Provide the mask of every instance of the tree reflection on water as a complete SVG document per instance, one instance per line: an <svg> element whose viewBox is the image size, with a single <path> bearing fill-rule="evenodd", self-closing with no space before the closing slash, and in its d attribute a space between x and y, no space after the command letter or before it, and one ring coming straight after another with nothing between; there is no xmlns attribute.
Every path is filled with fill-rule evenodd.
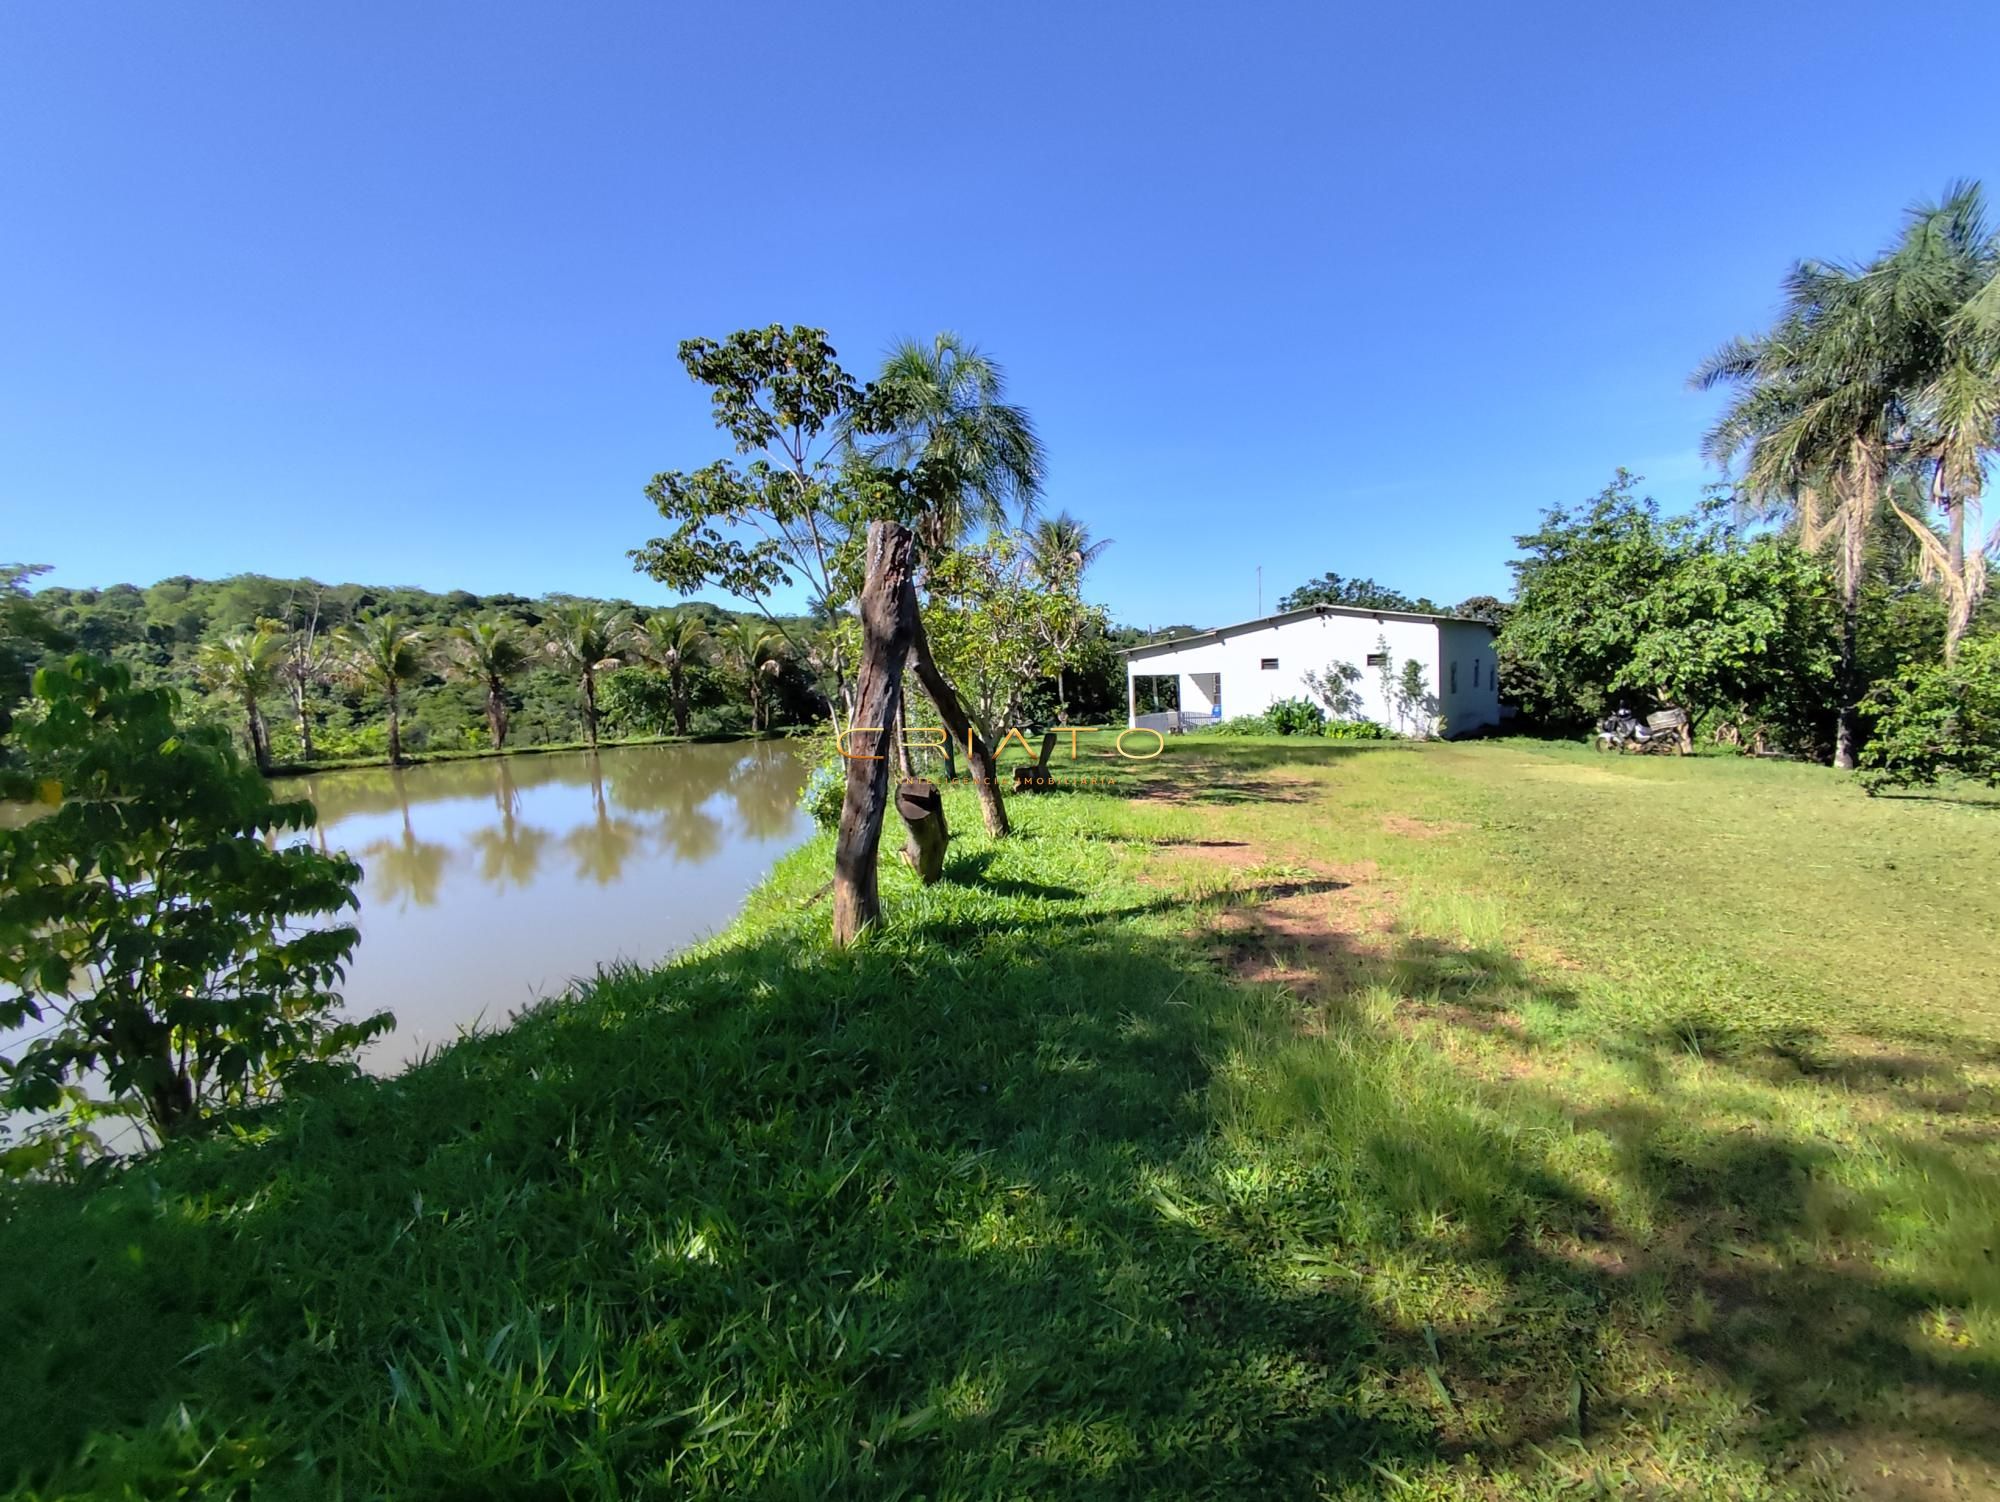
<svg viewBox="0 0 2000 1502"><path fill-rule="evenodd" d="M438 901L447 874L463 855L465 868L495 890L527 888L543 873L547 853L558 846L572 859L575 879L605 886L620 880L635 857L652 853L684 866L701 866L738 839L762 844L802 832L797 800L807 770L795 750L778 742L609 748L602 751L469 760L319 774L298 780L289 791L311 798L321 811L317 842L347 843L366 869L366 896L384 904L428 906ZM358 830L342 842L338 826L373 820L386 813L397 816L394 831L364 840Z"/></svg>

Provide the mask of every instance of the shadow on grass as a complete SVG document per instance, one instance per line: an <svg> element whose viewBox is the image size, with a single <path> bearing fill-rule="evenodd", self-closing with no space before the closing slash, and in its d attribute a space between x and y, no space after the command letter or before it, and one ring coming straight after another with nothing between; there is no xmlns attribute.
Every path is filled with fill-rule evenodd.
<svg viewBox="0 0 2000 1502"><path fill-rule="evenodd" d="M390 1081L362 1081L270 1113L244 1138L194 1143L133 1167L95 1192L39 1185L16 1192L0 1225L1 1473L83 1490L257 1483L280 1492L445 1496L874 1495L1208 1496L1360 1489L1466 1458L1495 1469L1553 1466L1546 1447L1677 1431L1717 1476L1783 1471L1817 1445L1875 1424L1914 1434L1949 1462L1995 1460L1994 1363L1919 1352L1910 1320L1966 1301L1962 1285L1881 1274L1825 1238L1824 1147L1706 1128L1667 1100L1576 1123L1627 1147L1615 1171L1624 1198L1672 1207L1672 1236L1649 1238L1577 1181L1551 1127L1576 1111L1533 1086L1461 1080L1442 1057L1334 995L1313 1037L1284 993L1222 978L1179 937L1117 920L1203 910L1171 897L1105 914L1057 883L1000 883L966 855L964 875L1048 910L985 928L945 909L907 918L848 953L827 952L811 919L650 974L622 974ZM1562 998L1508 955L1423 941L1358 969L1446 1006L1501 1018L1525 996ZM1645 1325L1640 1306L1655 1283L1705 1300L1707 1314ZM1877 1213L1863 1197L1835 1207L1858 1230ZM1331 890L1337 883L1275 883L1256 896Z"/></svg>

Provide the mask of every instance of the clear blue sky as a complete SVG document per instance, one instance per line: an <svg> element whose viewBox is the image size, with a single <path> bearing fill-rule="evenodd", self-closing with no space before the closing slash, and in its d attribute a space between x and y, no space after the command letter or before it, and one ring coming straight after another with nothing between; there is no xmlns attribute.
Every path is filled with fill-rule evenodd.
<svg viewBox="0 0 2000 1502"><path fill-rule="evenodd" d="M1685 373L1717 341L1765 321L1791 258L1872 251L1911 201L1972 175L2000 192L2000 126L1989 87L2000 5L1851 3L1298 6L544 3L161 3L23 0L0 9L0 559L48 562L73 585L250 570L430 587L665 596L623 557L656 529L643 481L725 451L673 353L679 338L776 321L820 324L863 372L895 336L955 328L1002 359L1051 450L1050 499L1115 539L1093 582L1116 618L1137 624L1241 619L1304 578L1330 568L1449 600L1506 587L1510 541L1548 503L1582 498L1627 464L1669 505L1694 500L1708 399L1685 391Z"/></svg>

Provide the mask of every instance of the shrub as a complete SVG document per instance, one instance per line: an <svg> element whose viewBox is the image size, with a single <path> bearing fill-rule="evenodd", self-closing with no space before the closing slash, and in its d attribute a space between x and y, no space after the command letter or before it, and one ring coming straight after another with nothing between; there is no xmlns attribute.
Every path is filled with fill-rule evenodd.
<svg viewBox="0 0 2000 1502"><path fill-rule="evenodd" d="M837 761L825 761L816 766L808 778L800 796L800 806L812 818L818 829L830 831L838 827L845 794L845 764Z"/></svg>
<svg viewBox="0 0 2000 1502"><path fill-rule="evenodd" d="M1340 740L1384 740L1394 738L1393 733L1382 725L1371 720L1358 719L1331 719L1326 722L1321 732L1326 738Z"/></svg>
<svg viewBox="0 0 2000 1502"><path fill-rule="evenodd" d="M1875 732L1861 757L1860 780L1871 794L1886 786L1933 784L1950 772L1989 785L2000 785L2000 635L1965 641L1955 658L1908 669L1898 678L1879 683L1861 708L1878 717Z"/></svg>
<svg viewBox="0 0 2000 1502"><path fill-rule="evenodd" d="M125 666L79 655L34 677L39 714L19 731L23 777L50 810L0 834L0 1029L33 1024L38 1035L0 1068L0 1111L66 1112L68 1123L11 1155L13 1168L35 1167L37 1144L75 1151L93 1115L140 1116L160 1138L185 1133L213 1109L256 1100L309 1073L352 1069L351 1051L393 1024L386 1012L356 1023L335 1016L341 1000L332 990L359 935L352 926L331 921L353 907L360 869L352 860L280 838L316 822L310 802L278 802L221 728L180 724L172 691L134 688ZM110 1104L87 1098L87 1081L109 1089Z"/></svg>
<svg viewBox="0 0 2000 1502"><path fill-rule="evenodd" d="M1296 698L1276 702L1270 706L1265 715L1273 732L1283 735L1320 733L1326 720L1325 712L1316 704L1306 699Z"/></svg>
<svg viewBox="0 0 2000 1502"><path fill-rule="evenodd" d="M1260 736L1274 734L1273 724L1265 715L1240 716L1206 725L1191 733L1210 734L1228 736Z"/></svg>

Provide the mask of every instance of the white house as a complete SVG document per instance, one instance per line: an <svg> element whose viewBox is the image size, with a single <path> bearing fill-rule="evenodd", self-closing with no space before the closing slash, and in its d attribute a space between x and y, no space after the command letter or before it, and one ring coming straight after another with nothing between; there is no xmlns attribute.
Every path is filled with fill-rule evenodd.
<svg viewBox="0 0 2000 1502"><path fill-rule="evenodd" d="M1429 734L1441 728L1421 710L1399 714L1385 696L1384 667L1392 680L1400 680L1406 661L1418 661L1444 735L1455 736L1500 722L1493 627L1473 619L1337 606L1318 605L1127 650L1128 724L1166 730L1189 728L1201 722L1260 713L1276 702L1294 697L1320 701L1304 679L1308 671L1323 675L1331 663L1346 662L1362 670L1353 687L1361 697L1360 716L1410 733ZM1171 677L1179 682L1179 711L1162 715L1138 715L1138 682L1145 677Z"/></svg>

